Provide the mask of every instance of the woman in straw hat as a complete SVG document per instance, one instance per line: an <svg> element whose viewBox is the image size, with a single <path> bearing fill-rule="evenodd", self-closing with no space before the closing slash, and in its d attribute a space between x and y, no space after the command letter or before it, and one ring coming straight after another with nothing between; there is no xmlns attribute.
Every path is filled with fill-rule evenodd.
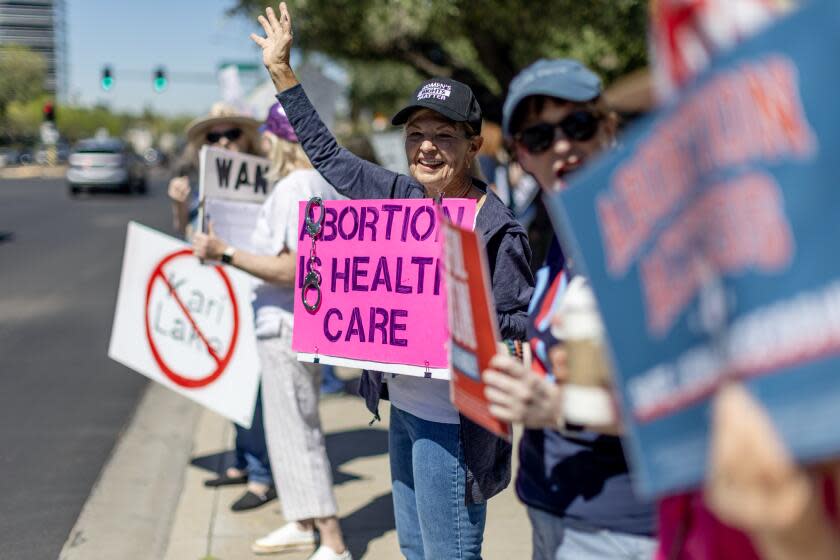
<svg viewBox="0 0 840 560"><path fill-rule="evenodd" d="M188 143L174 176L169 182L168 193L172 203L174 229L188 238L196 226L195 222L198 212L197 174L198 170L198 157L201 147L205 145L242 153L257 154L259 150L258 120L240 114L233 106L220 102L213 105L209 113L192 121L186 129Z"/></svg>

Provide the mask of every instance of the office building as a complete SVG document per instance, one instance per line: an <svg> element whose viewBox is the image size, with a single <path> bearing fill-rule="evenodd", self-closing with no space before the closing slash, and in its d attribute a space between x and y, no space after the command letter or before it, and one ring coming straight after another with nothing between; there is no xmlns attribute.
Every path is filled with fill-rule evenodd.
<svg viewBox="0 0 840 560"><path fill-rule="evenodd" d="M44 56L47 64L47 73L45 85L46 91L63 98L67 93L66 19L64 0L32 0L28 1L10 0L0 0L0 44L17 44L25 46Z"/></svg>

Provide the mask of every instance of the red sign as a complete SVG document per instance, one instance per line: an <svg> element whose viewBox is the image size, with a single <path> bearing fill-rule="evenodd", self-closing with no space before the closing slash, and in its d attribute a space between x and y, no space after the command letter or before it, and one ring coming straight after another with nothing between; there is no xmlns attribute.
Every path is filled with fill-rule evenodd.
<svg viewBox="0 0 840 560"><path fill-rule="evenodd" d="M472 420L500 437L509 440L511 435L510 425L500 421L489 413L489 403L484 395L484 384L481 377L483 371L489 367L489 362L496 353L499 337L496 314L490 290L489 274L484 251L476 233L453 225L449 220L444 220L445 240L444 244L450 341L451 394L453 402L457 409Z"/></svg>
<svg viewBox="0 0 840 560"><path fill-rule="evenodd" d="M233 326L229 344L225 353L221 355L213 347L178 294L175 288L164 273L164 266L180 258L195 259L191 249L183 249L168 255L161 260L154 269L147 283L145 305L145 333L154 359L162 373L179 386L187 388L200 388L209 385L221 376L230 362L234 352L239 332L239 315L237 302L231 281L222 267L217 265L213 267L220 277L224 285L230 301L233 318ZM168 365L156 343L152 333L150 317L150 307L153 288L157 281L163 282L179 308L215 363L215 367L210 374L200 378L189 377L176 372L173 368Z"/></svg>

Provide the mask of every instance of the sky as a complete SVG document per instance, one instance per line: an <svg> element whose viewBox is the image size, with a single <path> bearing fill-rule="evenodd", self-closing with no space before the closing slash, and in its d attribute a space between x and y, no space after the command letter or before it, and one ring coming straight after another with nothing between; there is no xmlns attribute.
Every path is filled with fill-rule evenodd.
<svg viewBox="0 0 840 560"><path fill-rule="evenodd" d="M138 112L147 106L166 115L204 113L221 96L214 76L220 61L255 63L260 66L259 73L250 80L243 75L244 87L267 77L261 64L261 53L248 37L251 32L261 30L258 24L241 15L230 17L225 12L234 4L234 0L66 0L67 24L67 44L69 65L68 98L70 102L89 106L102 101L115 110ZM162 64L167 70L170 85L162 94L155 93L152 86L154 69ZM111 66L116 85L108 92L102 91L100 84L101 72L104 65ZM178 72L206 74L204 81L179 79Z"/></svg>

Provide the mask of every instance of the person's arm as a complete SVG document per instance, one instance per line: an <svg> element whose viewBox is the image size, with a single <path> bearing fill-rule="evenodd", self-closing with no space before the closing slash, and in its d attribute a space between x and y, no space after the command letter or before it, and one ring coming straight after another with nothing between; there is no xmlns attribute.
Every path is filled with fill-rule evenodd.
<svg viewBox="0 0 840 560"><path fill-rule="evenodd" d="M533 294L534 280L530 267L531 250L524 232L505 230L496 234L487 245L488 261L491 277L491 286L496 308L497 318L501 337L505 339L515 339L522 340L526 338L528 318L528 305Z"/></svg>
<svg viewBox="0 0 840 560"><path fill-rule="evenodd" d="M296 253L285 248L278 255L259 255L236 249L231 260L231 265L267 282L286 287L293 287L296 279ZM229 245L214 235L211 227L209 233L196 233L193 239L193 250L195 255L201 259L220 260Z"/></svg>
<svg viewBox="0 0 840 560"><path fill-rule="evenodd" d="M293 287L296 279L296 254L287 249L277 255L271 256L254 254L238 250L234 254L231 261L232 265L267 282L285 287Z"/></svg>
<svg viewBox="0 0 840 560"><path fill-rule="evenodd" d="M767 412L742 384L732 383L720 389L712 404L711 435L709 450L709 462L704 491L705 503L722 521L748 534L764 559L771 560L792 560L803 558L826 560L840 558L840 534L827 513L819 483L820 474L796 463L776 431Z"/></svg>
<svg viewBox="0 0 840 560"><path fill-rule="evenodd" d="M269 6L266 10L266 16L259 15L258 19L267 36L262 38L253 33L250 38L262 48L264 64L278 92L277 98L283 107L303 147L315 169L340 193L350 198L411 198L427 196L421 185L409 177L395 173L358 157L338 144L334 137L321 120L298 81L291 67L289 58L292 42L292 33L290 17L285 3L280 3L280 19Z"/></svg>
<svg viewBox="0 0 840 560"><path fill-rule="evenodd" d="M798 560L806 557L810 560L837 560L840 556L840 535L827 514L819 494L815 489L806 508L797 519L788 526L775 530L760 530L749 532L755 546L764 560Z"/></svg>
<svg viewBox="0 0 840 560"><path fill-rule="evenodd" d="M301 85L297 85L292 88L280 92L277 96L297 134L301 144L315 169L340 193L350 198L361 199L390 198L410 198L425 197L425 192L421 186L408 176L396 173L361 158L339 145L333 135L325 126L308 98Z"/></svg>
<svg viewBox="0 0 840 560"><path fill-rule="evenodd" d="M173 227L180 235L184 235L188 224L190 211L189 204L190 187L188 176L178 176L171 179L168 185L168 189L167 193L170 199L172 211Z"/></svg>

